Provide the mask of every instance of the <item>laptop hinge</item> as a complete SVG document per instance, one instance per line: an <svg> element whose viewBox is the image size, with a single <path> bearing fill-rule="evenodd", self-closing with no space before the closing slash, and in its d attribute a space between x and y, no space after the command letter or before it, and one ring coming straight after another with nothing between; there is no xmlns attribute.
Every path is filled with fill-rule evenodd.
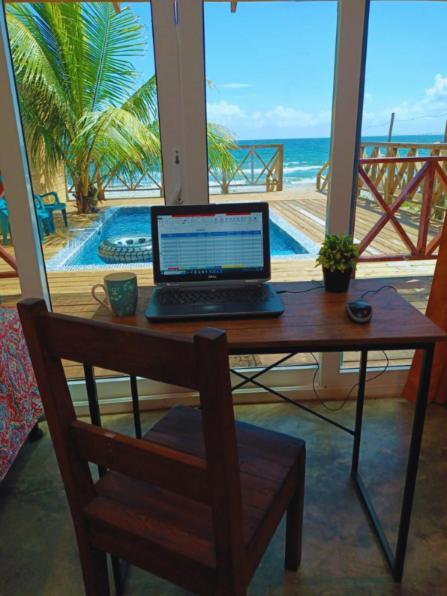
<svg viewBox="0 0 447 596"><path fill-rule="evenodd" d="M268 279L256 279L252 280L215 280L193 281L187 281L175 283L167 282L156 283L156 287L165 288L179 288L194 287L198 288L202 287L221 286L236 286L257 285L268 282Z"/></svg>

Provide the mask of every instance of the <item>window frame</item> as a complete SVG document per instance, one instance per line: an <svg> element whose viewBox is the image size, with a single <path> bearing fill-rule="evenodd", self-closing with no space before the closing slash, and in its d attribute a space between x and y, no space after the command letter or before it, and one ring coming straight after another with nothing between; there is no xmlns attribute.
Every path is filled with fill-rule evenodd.
<svg viewBox="0 0 447 596"><path fill-rule="evenodd" d="M207 156L204 30L204 0L151 0L155 62L157 81L165 199L167 204L204 204L209 202ZM351 232L354 219L356 177L363 101L369 6L371 0L338 0L337 36L332 115L331 152L332 163L328 197L327 232ZM32 198L32 191L6 26L4 2L0 14L0 81L3 99L2 127L5 131L9 142L0 144L0 161L7 195L15 197L10 203L11 224L23 298L43 297L50 306L50 297ZM340 357L336 354L323 354L317 377L317 387L323 396L340 397L356 380L356 370L340 370ZM263 381L306 399L313 395L314 366L306 367L290 367L267 373ZM118 402L127 404L128 388L124 379L100 380L100 394L104 400L108 391ZM374 383L373 394L378 386L387 395L395 394L405 374L401 369L386 372L386 382ZM140 381L143 394L156 394L165 404L170 388L158 388L147 381ZM71 384L74 402L85 403L83 385L75 381ZM192 396L175 394L174 400L189 400ZM259 392L253 388L249 398L261 399ZM300 382L297 386L297 372Z"/></svg>

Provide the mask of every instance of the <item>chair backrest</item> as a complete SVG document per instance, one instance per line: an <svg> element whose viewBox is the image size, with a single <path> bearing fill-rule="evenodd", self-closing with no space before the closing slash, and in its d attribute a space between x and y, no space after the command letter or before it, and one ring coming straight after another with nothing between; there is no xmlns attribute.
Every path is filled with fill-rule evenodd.
<svg viewBox="0 0 447 596"><path fill-rule="evenodd" d="M42 214L46 214L47 211L44 203L42 199L39 194L35 194L33 195L35 206L36 206L36 210Z"/></svg>
<svg viewBox="0 0 447 596"><path fill-rule="evenodd" d="M207 328L200 331L192 338L175 336L127 326L100 322L50 313L43 300L28 299L19 302L18 308L45 410L47 420L75 524L82 519L82 509L94 495L94 485L87 462L92 462L207 504L212 508L217 561L224 566L236 564L243 549L241 492L238 455L233 412L226 337L223 331ZM136 439L77 420L62 364L63 359L198 390L201 404L206 460L146 440Z"/></svg>

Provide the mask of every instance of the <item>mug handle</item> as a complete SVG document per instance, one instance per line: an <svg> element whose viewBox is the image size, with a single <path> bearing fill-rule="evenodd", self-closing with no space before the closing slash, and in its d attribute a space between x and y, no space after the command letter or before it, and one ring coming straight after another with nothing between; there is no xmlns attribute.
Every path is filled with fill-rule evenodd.
<svg viewBox="0 0 447 596"><path fill-rule="evenodd" d="M92 297L100 304L106 308L111 312L111 308L109 304L105 300L101 300L96 294L96 290L99 288L103 288L102 289L106 295L107 295L105 287L103 284L97 284L92 287L91 292Z"/></svg>

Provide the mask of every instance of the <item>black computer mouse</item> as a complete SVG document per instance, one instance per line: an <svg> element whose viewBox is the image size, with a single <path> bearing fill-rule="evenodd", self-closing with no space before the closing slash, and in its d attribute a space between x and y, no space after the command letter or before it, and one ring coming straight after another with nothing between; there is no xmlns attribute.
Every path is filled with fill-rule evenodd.
<svg viewBox="0 0 447 596"><path fill-rule="evenodd" d="M367 323L371 320L372 314L372 306L367 302L363 300L355 300L357 301L350 302L346 304L346 312L351 321L358 324L362 324Z"/></svg>

